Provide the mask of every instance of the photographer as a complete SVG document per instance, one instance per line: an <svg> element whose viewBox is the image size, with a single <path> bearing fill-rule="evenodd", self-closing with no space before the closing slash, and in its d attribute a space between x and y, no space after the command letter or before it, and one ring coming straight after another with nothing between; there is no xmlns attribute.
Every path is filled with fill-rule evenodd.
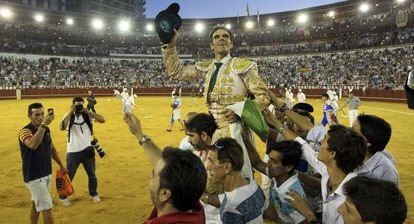
<svg viewBox="0 0 414 224"><path fill-rule="evenodd" d="M93 143L92 140L96 140L93 137L93 129L91 120L93 119L97 122L104 124L105 120L103 116L88 110L83 106L84 102L83 97L75 97L72 101L72 105L70 110L63 118L60 124L60 130L68 130L67 155L66 161L70 179L73 180L76 171L80 164L82 164L88 176L89 193L95 203L99 203L101 201L97 192L97 178L95 172L95 152L94 152L97 142ZM70 206L71 202L65 196L60 196L60 200L64 206ZM102 149L100 148L102 153ZM101 152L100 155L102 157Z"/></svg>

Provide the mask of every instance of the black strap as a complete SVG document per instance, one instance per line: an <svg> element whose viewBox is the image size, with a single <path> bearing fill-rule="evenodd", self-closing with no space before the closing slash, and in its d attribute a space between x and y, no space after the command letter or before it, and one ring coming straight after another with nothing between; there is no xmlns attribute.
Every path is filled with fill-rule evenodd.
<svg viewBox="0 0 414 224"><path fill-rule="evenodd" d="M82 125L85 123L86 123L91 132L91 135L93 135L93 128L89 115L87 113L83 113L81 114L84 120L84 122L80 123L76 123L74 122L75 118L75 114L73 113L72 113L70 118L68 130L68 142L70 142L70 136L71 126L72 128L73 124Z"/></svg>

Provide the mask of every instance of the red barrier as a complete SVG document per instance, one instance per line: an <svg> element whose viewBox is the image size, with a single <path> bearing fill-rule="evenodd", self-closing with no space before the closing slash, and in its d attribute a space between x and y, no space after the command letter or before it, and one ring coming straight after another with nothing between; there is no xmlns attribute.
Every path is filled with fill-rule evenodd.
<svg viewBox="0 0 414 224"><path fill-rule="evenodd" d="M82 96L86 96L88 90L91 90L95 96L109 96L113 95L113 88L88 88L90 89L82 88L63 88L61 89L22 89L22 99L29 98L44 98L63 97ZM367 89L365 96L361 90L355 90L353 91L355 95L360 97L365 100L396 102L406 102L405 92L402 90L385 90ZM173 87L164 87L162 88L134 88L134 94L152 96L167 96L171 94ZM319 98L323 93L327 93L325 89L305 89L303 90L308 98ZM0 90L0 99L16 99L16 90ZM185 96L190 94L191 88L183 88L181 93ZM271 89L278 96L279 89ZM197 93L199 89L194 89ZM346 97L345 93L342 97Z"/></svg>

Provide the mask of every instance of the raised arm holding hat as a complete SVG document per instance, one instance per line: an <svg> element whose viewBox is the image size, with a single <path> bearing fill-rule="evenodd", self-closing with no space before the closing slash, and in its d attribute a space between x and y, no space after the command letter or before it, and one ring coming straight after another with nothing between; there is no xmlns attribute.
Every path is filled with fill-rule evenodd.
<svg viewBox="0 0 414 224"><path fill-rule="evenodd" d="M174 36L175 31L173 30L179 30L182 24L182 22L181 18L178 14L179 8L180 10L179 4L175 3L172 3L168 8L160 12L156 17L154 22L155 24L156 32L157 32L160 39L163 44L167 44L171 42L171 41Z"/></svg>
<svg viewBox="0 0 414 224"><path fill-rule="evenodd" d="M232 34L225 26L218 25L214 27L210 33L210 47L213 51L215 56L214 59L197 62L195 65L184 65L180 63L176 47L176 43L178 32L175 30L170 42L165 43L162 38L163 32L159 33L160 38L163 43L162 48L163 59L167 73L172 79L181 80L193 80L204 79L206 83L205 90L206 101L209 111L214 117L218 126L213 138L213 142L222 137L232 137L238 140L238 142L244 146L241 136L241 123L233 111L227 108L227 106L245 101L247 93L253 94L256 102L260 110L268 106L270 101L265 83L259 78L257 66L253 61L247 59L237 58L232 58L229 53L233 47ZM246 170L248 177L252 177L251 165L246 152L245 158Z"/></svg>

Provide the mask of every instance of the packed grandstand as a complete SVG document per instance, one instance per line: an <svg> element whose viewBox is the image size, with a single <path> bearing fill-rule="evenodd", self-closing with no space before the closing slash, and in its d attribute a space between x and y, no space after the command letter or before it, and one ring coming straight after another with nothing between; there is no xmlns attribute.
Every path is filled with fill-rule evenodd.
<svg viewBox="0 0 414 224"><path fill-rule="evenodd" d="M235 49L231 52L235 56L252 58L259 64L259 73L269 86L283 87L326 88L330 86L352 85L356 88L402 89L407 69L412 63L413 45L414 39L413 8L410 2L398 3L394 1L381 0L369 2L369 9L363 13L360 9L360 1L348 1L306 9L306 18L297 11L227 18L205 19L201 25L197 19L184 19L177 49L189 63L195 59L211 58L211 52L208 45L208 31L214 24L227 24L234 32L234 41ZM45 22L31 21L30 15L23 10L16 12L28 18L23 20L6 18L4 10L0 22L0 64L0 87L4 89L19 87L23 88L102 87L122 87L126 85L141 87L183 86L185 87L198 86L198 83L177 83L169 81L163 69L159 39L151 26L153 20L149 19L131 21L131 29L120 33L115 24L105 24L101 30L91 28L88 21L92 18L85 15L75 15L76 26L70 26L63 20L69 16L48 12ZM194 31L193 26L199 27L198 33ZM298 21L297 15L302 16L302 21ZM109 17L106 21L115 20Z"/></svg>

